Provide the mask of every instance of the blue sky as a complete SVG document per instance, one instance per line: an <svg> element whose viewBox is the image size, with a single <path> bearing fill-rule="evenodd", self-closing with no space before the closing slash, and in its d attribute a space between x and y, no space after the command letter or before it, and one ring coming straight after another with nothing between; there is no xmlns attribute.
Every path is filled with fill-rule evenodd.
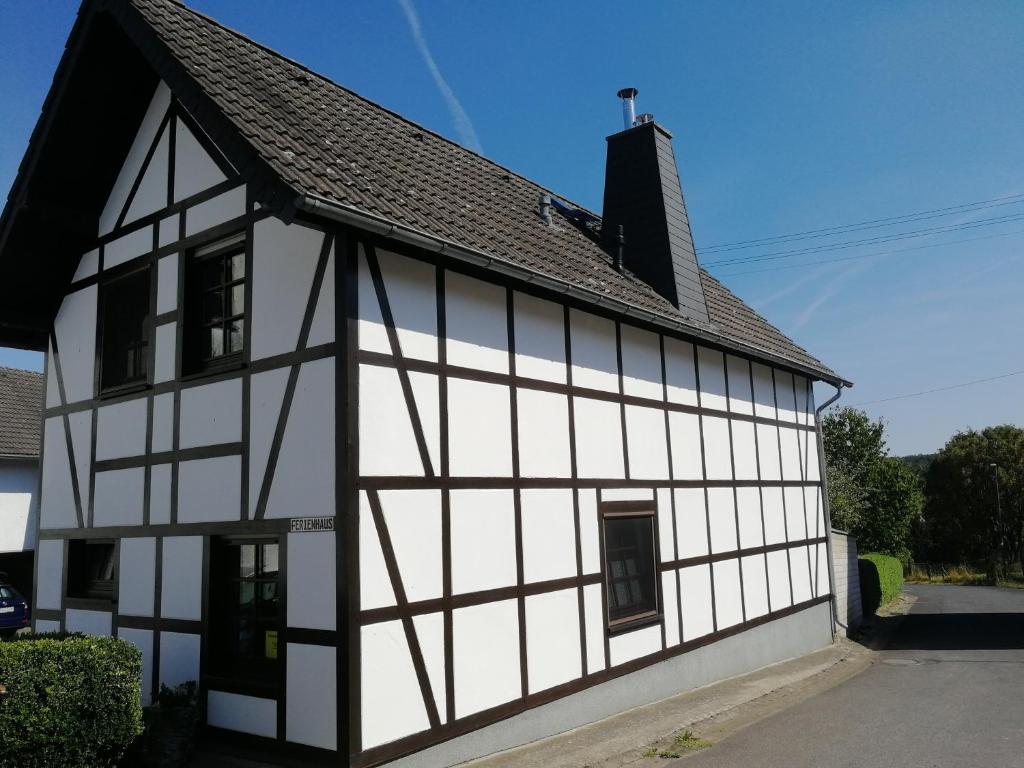
<svg viewBox="0 0 1024 768"><path fill-rule="evenodd" d="M640 2L378 2L193 0L192 5L415 121L461 142L597 211L602 203L604 138L622 125L615 90L626 85L640 88L639 106L672 131L697 249L1024 194L1024 45L1024 4L1018 2L794 3ZM1007 217L998 223L903 240L710 268L784 331L857 385L842 400L854 404L1024 370L1024 221L1024 197L1001 205L833 237L701 255L706 262ZM8 190L78 7L71 0L0 4L0 190ZM889 422L890 445L895 453L934 451L956 430L1024 420L1024 375L864 408ZM39 355L0 349L0 364L39 368ZM409 8L419 16L419 45L409 22Z"/></svg>

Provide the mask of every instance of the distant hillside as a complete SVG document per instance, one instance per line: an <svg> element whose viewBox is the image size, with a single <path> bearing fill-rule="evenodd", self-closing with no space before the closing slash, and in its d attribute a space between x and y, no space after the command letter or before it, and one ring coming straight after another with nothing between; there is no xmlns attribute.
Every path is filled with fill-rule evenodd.
<svg viewBox="0 0 1024 768"><path fill-rule="evenodd" d="M899 458L916 469L921 475L925 475L936 456L935 452L931 454L920 454L904 456Z"/></svg>

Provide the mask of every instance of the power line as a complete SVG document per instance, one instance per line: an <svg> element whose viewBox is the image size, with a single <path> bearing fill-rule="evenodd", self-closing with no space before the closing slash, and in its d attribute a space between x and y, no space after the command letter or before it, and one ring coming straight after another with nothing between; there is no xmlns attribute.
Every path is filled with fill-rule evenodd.
<svg viewBox="0 0 1024 768"><path fill-rule="evenodd" d="M822 237L865 229L871 229L961 213L968 213L989 208L1016 204L1024 201L1024 193L1017 194L914 213L804 231L795 233L741 241L729 242L707 246L700 249L701 253L721 252L764 245L766 246L780 244L785 241L792 241L817 237Z"/></svg>
<svg viewBox="0 0 1024 768"><path fill-rule="evenodd" d="M1003 379L1024 374L1024 370L1020 370L995 376L927 390L923 391L852 404L851 407L856 407L893 401L903 399L911 398L934 393L956 389Z"/></svg>

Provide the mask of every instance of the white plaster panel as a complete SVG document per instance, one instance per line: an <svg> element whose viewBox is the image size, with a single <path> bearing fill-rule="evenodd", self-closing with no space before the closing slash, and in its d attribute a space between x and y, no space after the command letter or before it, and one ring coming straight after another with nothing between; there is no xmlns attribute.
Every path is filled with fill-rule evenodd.
<svg viewBox="0 0 1024 768"><path fill-rule="evenodd" d="M45 446L42 458L42 471L43 475L41 503L40 527L44 529L77 527L77 516L63 418L58 416L46 419L44 426L44 440Z"/></svg>
<svg viewBox="0 0 1024 768"><path fill-rule="evenodd" d="M819 457L816 432L805 431L802 438L804 443L803 455L803 459L805 463L804 473L804 477L807 481L816 482L820 480L820 476Z"/></svg>
<svg viewBox="0 0 1024 768"><path fill-rule="evenodd" d="M145 470L141 467L127 469L98 472L95 475L93 522L94 527L126 525L142 525L143 519Z"/></svg>
<svg viewBox="0 0 1024 768"><path fill-rule="evenodd" d="M710 488L707 490L712 552L716 553L732 551L737 548L736 512L732 488Z"/></svg>
<svg viewBox="0 0 1024 768"><path fill-rule="evenodd" d="M121 539L118 572L119 585L118 590L118 613L123 615L142 616L149 617L154 615L156 540L152 537L127 537Z"/></svg>
<svg viewBox="0 0 1024 768"><path fill-rule="evenodd" d="M623 392L627 395L654 399L659 401L664 399L662 376L661 353L659 335L627 325L621 325L621 332L623 379Z"/></svg>
<svg viewBox="0 0 1024 768"><path fill-rule="evenodd" d="M440 408L439 377L433 374L409 371L410 385L423 432L428 454L431 461L431 465L435 472L440 472ZM333 361L326 361L331 363L333 367Z"/></svg>
<svg viewBox="0 0 1024 768"><path fill-rule="evenodd" d="M246 202L246 191L244 185L232 189L187 209L185 216L186 236L188 237L244 215Z"/></svg>
<svg viewBox="0 0 1024 768"><path fill-rule="evenodd" d="M688 641L711 633L714 629L712 606L710 565L698 565L680 569L679 573L680 583L680 597L682 609L683 640Z"/></svg>
<svg viewBox="0 0 1024 768"><path fill-rule="evenodd" d="M296 350L300 329L309 299L315 270L325 235L319 231L299 225L286 225L276 218L271 217L257 222L253 225L252 259L253 263L252 273L251 342L250 356L253 360Z"/></svg>
<svg viewBox="0 0 1024 768"><path fill-rule="evenodd" d="M798 481L803 479L801 461L801 452L799 443L800 433L797 429L781 427L779 433L781 448L782 479L789 481Z"/></svg>
<svg viewBox="0 0 1024 768"><path fill-rule="evenodd" d="M174 214L161 220L158 224L158 244L161 248L176 242L179 240L180 224L180 214Z"/></svg>
<svg viewBox="0 0 1024 768"><path fill-rule="evenodd" d="M522 538L524 580L528 583L575 576L576 572L575 551L575 516L571 489L522 489L521 496Z"/></svg>
<svg viewBox="0 0 1024 768"><path fill-rule="evenodd" d="M287 741L332 750L337 748L337 650L332 647L287 643L286 732ZM273 708L276 720L276 701Z"/></svg>
<svg viewBox="0 0 1024 768"><path fill-rule="evenodd" d="M325 358L301 365L269 495L265 514L267 518L280 518L296 516L296 499L301 499L302 515L313 516L333 516L335 512L334 358Z"/></svg>
<svg viewBox="0 0 1024 768"><path fill-rule="evenodd" d="M172 464L156 464L151 467L150 490L150 524L155 525L169 523L171 519L170 510L172 479Z"/></svg>
<svg viewBox="0 0 1024 768"><path fill-rule="evenodd" d="M360 365L359 401L360 473L364 475L398 475L421 476L425 475L397 371L390 368Z"/></svg>
<svg viewBox="0 0 1024 768"><path fill-rule="evenodd" d="M827 535L828 531L825 523L824 510L821 493L821 489L818 485L813 487L807 487L804 489L805 499L805 507L808 523L808 530L812 532L813 536L818 537Z"/></svg>
<svg viewBox="0 0 1024 768"><path fill-rule="evenodd" d="M162 568L160 606L162 618L190 620L201 620L203 553L203 536L182 536L180 537L165 537L162 541Z"/></svg>
<svg viewBox="0 0 1024 768"><path fill-rule="evenodd" d="M700 387L700 403L702 407L722 411L728 410L728 399L726 393L726 380L724 356L722 352L701 347L697 347L697 352Z"/></svg>
<svg viewBox="0 0 1024 768"><path fill-rule="evenodd" d="M104 245L103 256L103 268L107 270L152 252L153 248L153 225L148 225L120 237Z"/></svg>
<svg viewBox="0 0 1024 768"><path fill-rule="evenodd" d="M760 492L758 488L750 487L741 487L736 489L737 510L739 525L739 540L741 550L764 545L762 528Z"/></svg>
<svg viewBox="0 0 1024 768"><path fill-rule="evenodd" d="M665 414L664 410L632 405L625 405L627 444L630 477L634 479L668 479L669 471L667 450Z"/></svg>
<svg viewBox="0 0 1024 768"><path fill-rule="evenodd" d="M141 455L145 453L145 446L147 419L147 398L141 398L103 407L97 409L97 425L96 458L100 460Z"/></svg>
<svg viewBox="0 0 1024 768"><path fill-rule="evenodd" d="M235 378L211 384L190 387L182 390L180 396L180 410L179 445L182 449L240 441L242 430L241 421L242 387L241 379Z"/></svg>
<svg viewBox="0 0 1024 768"><path fill-rule="evenodd" d="M67 404L92 398L94 385L95 350L97 309L97 287L93 285L65 296L55 319L55 330L65 394ZM52 356L48 366L55 371Z"/></svg>
<svg viewBox="0 0 1024 768"><path fill-rule="evenodd" d="M37 462L33 460L21 461L6 460L0 470L0 552L14 552L31 551L36 548L36 538L37 506L35 502L39 479ZM88 463L88 451L86 454L86 466ZM88 478L88 470L84 473Z"/></svg>
<svg viewBox="0 0 1024 768"><path fill-rule="evenodd" d="M360 244L358 262L358 336L360 349L387 354L392 352L379 303L363 246ZM387 287L388 279L384 277L386 290L389 290L389 303L393 304L400 303L391 298L390 291ZM430 295L436 295L436 287L430 286ZM401 344L404 355L411 356ZM381 260L382 251L377 251L378 260ZM425 283L421 286L424 293L428 288ZM427 358L436 360L437 352L435 343L434 358ZM436 313L434 324L436 329Z"/></svg>
<svg viewBox="0 0 1024 768"><path fill-rule="evenodd" d="M612 636L609 640L609 646L610 666L614 666L655 653L661 650L661 630L660 625L655 624L636 630Z"/></svg>
<svg viewBox="0 0 1024 768"><path fill-rule="evenodd" d="M178 253L173 253L159 259L157 270L157 295L156 314L161 314L178 309ZM172 220L176 225L176 219Z"/></svg>
<svg viewBox="0 0 1024 768"><path fill-rule="evenodd" d="M578 493L579 500L580 528L582 567L584 574L600 572L601 564L600 543L599 539L597 503L597 492L593 489L581 489Z"/></svg>
<svg viewBox="0 0 1024 768"><path fill-rule="evenodd" d="M72 442L72 450L74 454L74 461L83 508L83 512L87 508L90 495L90 482L92 415L91 411L84 411L70 414L68 418Z"/></svg>
<svg viewBox="0 0 1024 768"><path fill-rule="evenodd" d="M673 476L675 480L696 480L703 479L703 464L699 416L689 413L669 412L669 431L671 440Z"/></svg>
<svg viewBox="0 0 1024 768"><path fill-rule="evenodd" d="M547 689L582 676L582 663L579 636L579 612L577 591L573 588L554 592L525 597L525 612L528 684L530 693Z"/></svg>
<svg viewBox="0 0 1024 768"><path fill-rule="evenodd" d="M64 539L43 539L38 542L36 554L37 561L36 580L36 604L33 608L56 610L61 609L62 597L63 563Z"/></svg>
<svg viewBox="0 0 1024 768"><path fill-rule="evenodd" d="M775 374L776 397L778 409L778 419L782 421L796 422L797 418L793 374L776 369Z"/></svg>
<svg viewBox="0 0 1024 768"><path fill-rule="evenodd" d="M211 726L268 738L275 738L277 734L277 700L268 699L209 689L207 696L207 724ZM289 665L289 683L291 676L291 670ZM315 716L315 711L309 714ZM321 679L320 684L325 684Z"/></svg>
<svg viewBox="0 0 1024 768"><path fill-rule="evenodd" d="M60 393L55 369L52 340L47 342L47 347L45 361L46 384L45 403L46 408L53 408L61 405Z"/></svg>
<svg viewBox="0 0 1024 768"><path fill-rule="evenodd" d="M448 363L453 365L502 373L509 373L509 350L506 288L478 280L450 271L445 272L445 285L447 346L446 350Z"/></svg>
<svg viewBox="0 0 1024 768"><path fill-rule="evenodd" d="M758 476L757 448L755 434L755 424L748 421L731 420L733 457L735 471L736 480L757 480Z"/></svg>
<svg viewBox="0 0 1024 768"><path fill-rule="evenodd" d="M100 235L110 232L126 202L150 147L159 130L170 103L171 94L166 85L161 81L157 85L128 154L120 170L100 216L98 229Z"/></svg>
<svg viewBox="0 0 1024 768"><path fill-rule="evenodd" d="M656 508L660 558L663 562L675 559L675 534L673 522L672 489L668 488L658 488L656 495Z"/></svg>
<svg viewBox="0 0 1024 768"><path fill-rule="evenodd" d="M180 523L230 521L237 520L241 517L240 509L241 457L237 455L185 461L179 464L178 479L178 512L177 519Z"/></svg>
<svg viewBox="0 0 1024 768"><path fill-rule="evenodd" d="M767 563L770 607L773 612L791 606L791 598L789 576L789 567L786 550L767 552Z"/></svg>
<svg viewBox="0 0 1024 768"><path fill-rule="evenodd" d="M396 327L401 352L406 357L434 361L438 359L436 289L436 276L435 267L427 263L393 254L383 250L376 250L383 280ZM361 249L359 263L359 314L358 331L360 348L387 354L392 352L383 321L381 310L365 257Z"/></svg>
<svg viewBox="0 0 1024 768"><path fill-rule="evenodd" d="M817 557L816 586L816 596L822 596L831 593L830 582L830 575L828 559L827 544L819 544L817 547L816 559Z"/></svg>
<svg viewBox="0 0 1024 768"><path fill-rule="evenodd" d="M757 423L756 428L761 476L761 480L781 480L781 473L779 438L778 427Z"/></svg>
<svg viewBox="0 0 1024 768"><path fill-rule="evenodd" d="M743 558L741 562L744 600L747 621L767 614L769 610L766 564L764 555L756 555Z"/></svg>
<svg viewBox="0 0 1024 768"><path fill-rule="evenodd" d="M360 605L363 610L396 605L396 601L390 578L383 556L380 542L366 492L362 491L360 495L359 549Z"/></svg>
<svg viewBox="0 0 1024 768"><path fill-rule="evenodd" d="M807 423L812 424L816 423L815 404L815 397L813 387L813 385L809 383L807 397Z"/></svg>
<svg viewBox="0 0 1024 768"><path fill-rule="evenodd" d="M322 282L320 288L307 341L307 346L312 347L335 341L335 264L338 247L337 240L328 257Z"/></svg>
<svg viewBox="0 0 1024 768"><path fill-rule="evenodd" d="M282 406L283 398L290 372L289 367L252 375L250 379L249 437L248 514L254 516L265 474L271 445Z"/></svg>
<svg viewBox="0 0 1024 768"><path fill-rule="evenodd" d="M813 420L808 418L808 380L804 377L793 374L794 384L796 395L796 416L798 424L806 425L810 424Z"/></svg>
<svg viewBox="0 0 1024 768"><path fill-rule="evenodd" d="M759 363L752 363L751 369L754 397L755 415L773 419L777 417L772 369Z"/></svg>
<svg viewBox="0 0 1024 768"><path fill-rule="evenodd" d="M577 450L577 476L583 478L624 478L623 448L620 405L616 403L575 397L573 401L576 446Z"/></svg>
<svg viewBox="0 0 1024 768"><path fill-rule="evenodd" d="M418 638L440 723L446 722L446 705L445 654L444 619L442 612L413 616L414 629Z"/></svg>
<svg viewBox="0 0 1024 768"><path fill-rule="evenodd" d="M578 310L570 310L572 374L574 386L617 392L619 388L618 359L616 348L615 322Z"/></svg>
<svg viewBox="0 0 1024 768"><path fill-rule="evenodd" d="M680 640L679 609L676 571L668 571L661 574L661 585L666 635L666 648L679 644Z"/></svg>
<svg viewBox="0 0 1024 768"><path fill-rule="evenodd" d="M511 490L498 489L478 490L460 490L450 491L450 523L451 529L452 589L455 594L508 586L516 584L515 527L513 495Z"/></svg>
<svg viewBox="0 0 1024 768"><path fill-rule="evenodd" d="M726 364L729 392L729 410L734 413L747 414L753 414L752 386L749 362L745 359L730 355L726 355Z"/></svg>
<svg viewBox="0 0 1024 768"><path fill-rule="evenodd" d="M161 133L149 162L133 197L124 220L126 224L164 208L168 205L169 132L166 127Z"/></svg>
<svg viewBox="0 0 1024 768"><path fill-rule="evenodd" d="M80 259L72 281L78 281L90 277L98 272L99 260L99 248L88 251Z"/></svg>
<svg viewBox="0 0 1024 768"><path fill-rule="evenodd" d="M524 477L569 477L571 473L571 463L568 406L568 399L566 395L521 388L517 388L517 410L520 474Z"/></svg>
<svg viewBox="0 0 1024 768"><path fill-rule="evenodd" d="M175 202L183 200L207 189L225 180L224 174L181 119L176 121L175 154L175 168L173 198Z"/></svg>
<svg viewBox="0 0 1024 768"><path fill-rule="evenodd" d="M798 487L787 487L783 489L786 518L786 529L788 541L799 541L807 538L806 524L803 489Z"/></svg>
<svg viewBox="0 0 1024 768"><path fill-rule="evenodd" d="M453 378L448 379L449 468L451 476L474 477L506 477L512 474L510 395L508 386Z"/></svg>
<svg viewBox="0 0 1024 768"><path fill-rule="evenodd" d="M678 555L681 559L706 555L709 553L705 490L700 488L675 488L675 506Z"/></svg>
<svg viewBox="0 0 1024 768"><path fill-rule="evenodd" d="M694 364L694 348L690 343L670 337L664 336L664 348L666 373L667 396L669 401L680 404L696 406L698 402L696 371Z"/></svg>
<svg viewBox="0 0 1024 768"><path fill-rule="evenodd" d="M336 630L336 535L332 532L292 532L287 535L287 559L288 577L287 626L292 627L329 630Z"/></svg>
<svg viewBox="0 0 1024 768"><path fill-rule="evenodd" d="M518 698L521 693L517 601L507 600L453 610L453 644L456 718L460 718Z"/></svg>
<svg viewBox="0 0 1024 768"><path fill-rule="evenodd" d="M143 706L149 706L152 702L152 674L154 657L153 650L153 630L118 627L118 634L119 638L134 645L139 650L142 657L142 666L140 680L141 701Z"/></svg>
<svg viewBox="0 0 1024 768"><path fill-rule="evenodd" d="M419 490L393 490L380 492L381 506L398 565L399 570L408 600L415 601L440 598L443 592L441 503L441 491L434 489Z"/></svg>
<svg viewBox="0 0 1024 768"><path fill-rule="evenodd" d="M584 587L584 603L587 668L588 674L604 669L606 665L604 643L605 623L602 600L603 584L589 584Z"/></svg>
<svg viewBox="0 0 1024 768"><path fill-rule="evenodd" d="M65 614L65 627L67 632L78 632L84 634L98 636L112 636L112 616L110 612L103 611L72 609L68 608Z"/></svg>
<svg viewBox="0 0 1024 768"><path fill-rule="evenodd" d="M702 416L704 455L708 480L731 480L733 476L732 466L731 445L729 430L729 420L725 418Z"/></svg>
<svg viewBox="0 0 1024 768"><path fill-rule="evenodd" d="M715 607L717 622L717 629L721 630L743 622L743 608L739 561L733 559L717 562L712 564L715 594Z"/></svg>
<svg viewBox="0 0 1024 768"><path fill-rule="evenodd" d="M645 488L641 487L607 487L600 490L601 501L621 501L644 500L654 500L654 490L649 487Z"/></svg>
<svg viewBox="0 0 1024 768"><path fill-rule="evenodd" d="M44 620L36 619L34 622L34 634L56 633L60 632L60 622L52 620Z"/></svg>
<svg viewBox="0 0 1024 768"><path fill-rule="evenodd" d="M812 590L811 574L810 570L813 562L810 558L809 548L805 546L790 549L790 568L792 577L793 597L794 605L811 599L813 595Z"/></svg>
<svg viewBox="0 0 1024 768"><path fill-rule="evenodd" d="M189 681L199 681L200 636L198 634L171 632L160 632L160 643L159 682L169 687L173 687Z"/></svg>
<svg viewBox="0 0 1024 768"><path fill-rule="evenodd" d="M153 397L153 406L152 452L164 452L172 450L173 446L174 406L174 393L166 393Z"/></svg>
<svg viewBox="0 0 1024 768"><path fill-rule="evenodd" d="M777 487L763 487L762 496L765 544L770 545L786 542L786 533L782 489Z"/></svg>
<svg viewBox="0 0 1024 768"><path fill-rule="evenodd" d="M175 379L176 363L176 350L177 322L170 322L155 327L155 348L154 381L158 383Z"/></svg>
<svg viewBox="0 0 1024 768"><path fill-rule="evenodd" d="M514 296L515 363L518 376L562 383L568 381L566 371L564 306L515 291Z"/></svg>

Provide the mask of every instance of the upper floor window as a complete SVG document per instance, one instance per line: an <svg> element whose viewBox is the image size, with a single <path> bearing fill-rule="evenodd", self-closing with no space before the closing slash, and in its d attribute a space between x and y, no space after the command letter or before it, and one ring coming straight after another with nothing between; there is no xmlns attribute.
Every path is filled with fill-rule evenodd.
<svg viewBox="0 0 1024 768"><path fill-rule="evenodd" d="M612 631L644 622L657 620L659 616L659 605L657 583L657 565L655 547L655 512L652 505L651 510L605 511L603 515L604 550L608 614L608 626Z"/></svg>
<svg viewBox="0 0 1024 768"><path fill-rule="evenodd" d="M244 345L246 264L244 235L238 235L196 249L190 253L186 265L186 331L183 361L185 373L194 373L241 363Z"/></svg>
<svg viewBox="0 0 1024 768"><path fill-rule="evenodd" d="M148 267L103 283L101 294L101 359L100 386L103 391L144 383L147 379L148 368L150 296L150 271Z"/></svg>

